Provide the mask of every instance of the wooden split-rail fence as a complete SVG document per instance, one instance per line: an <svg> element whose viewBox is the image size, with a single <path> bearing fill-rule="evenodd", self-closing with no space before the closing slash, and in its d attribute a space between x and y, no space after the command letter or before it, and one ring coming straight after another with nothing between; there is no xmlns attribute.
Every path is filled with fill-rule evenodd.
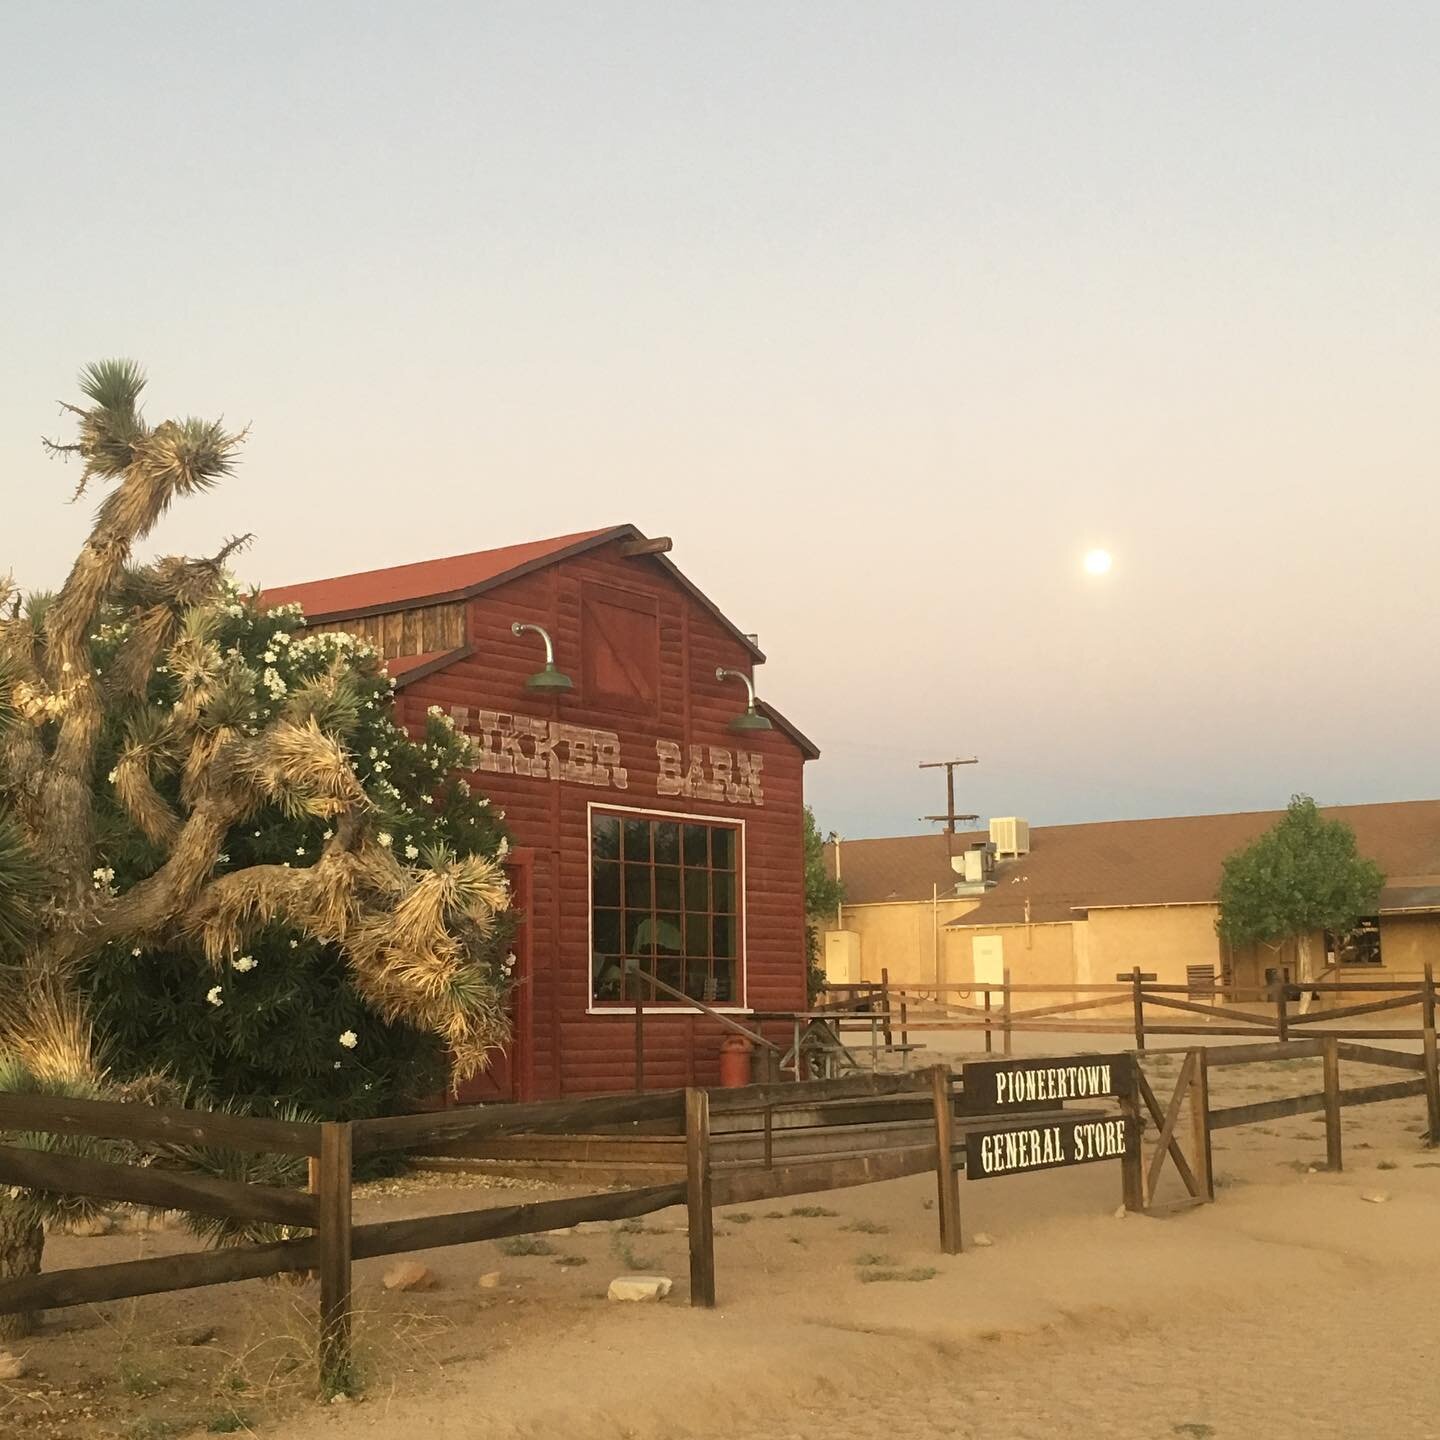
<svg viewBox="0 0 1440 1440"><path fill-rule="evenodd" d="M714 1207L827 1191L933 1171L940 1247L947 1255L961 1252L960 1176L973 1139L1023 1125L1038 1133L1105 1116L1095 1102L1024 1101L1003 1113L946 1067L805 1083L779 1082L718 1091L687 1089L527 1104L478 1106L345 1123L314 1124L163 1107L0 1093L0 1133L90 1137L130 1142L136 1163L97 1160L0 1143L0 1184L273 1225L304 1233L266 1242L0 1279L0 1313L60 1308L294 1272L312 1272L319 1280L318 1351L322 1384L341 1385L349 1372L352 1266L358 1260L561 1229L587 1221L622 1221L680 1205L686 1206L691 1305L715 1305ZM1171 1094L1161 1099L1145 1074L1142 1054L1117 1057L1126 1082L1113 1092L1132 1144L1120 1158L1121 1198L1131 1211L1151 1207L1168 1161L1195 1203L1214 1199L1211 1136L1215 1130L1313 1112L1326 1114L1328 1163L1341 1165L1339 1113L1345 1107L1425 1095L1431 1144L1440 1139L1440 1087L1432 1014L1420 1055L1329 1037L1184 1051ZM525 1157L570 1171L573 1181L599 1167L624 1188L565 1198L358 1224L351 1218L354 1158L383 1151L451 1161ZM218 1179L145 1163L181 1145L310 1157L311 1192ZM1207 1084L1211 1068L1299 1057L1323 1060L1323 1085L1319 1091L1236 1107L1212 1108ZM1342 1061L1411 1071L1411 1079L1347 1089L1339 1081ZM1155 1133L1147 1158L1138 1139L1147 1126ZM995 1060L1016 1068L1047 1062Z"/></svg>
<svg viewBox="0 0 1440 1440"><path fill-rule="evenodd" d="M1043 984L1014 982L1007 968L999 984L893 985L885 971L880 981L827 986L813 1010L786 1017L795 1022L798 1054L802 1024L826 1027L853 1059L881 1069L896 1055L903 1069L917 1044L942 1033L980 1033L986 1053L1013 1054L1016 1035L1128 1035L1142 1053L1158 1038L1189 1037L1219 1038L1268 1036L1282 1042L1317 1034L1362 1041L1420 1039L1433 1030L1437 991L1432 965L1426 965L1420 980L1280 981L1257 989L1227 985L1213 976L1183 984L1157 983L1154 973L1136 966L1110 983ZM1398 1016L1410 1011L1409 1023L1353 1025L1349 1022L1385 1014Z"/></svg>

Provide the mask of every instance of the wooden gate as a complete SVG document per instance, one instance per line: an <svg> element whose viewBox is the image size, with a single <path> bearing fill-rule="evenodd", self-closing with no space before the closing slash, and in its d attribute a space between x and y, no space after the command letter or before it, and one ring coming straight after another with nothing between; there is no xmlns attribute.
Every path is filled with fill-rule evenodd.
<svg viewBox="0 0 1440 1440"><path fill-rule="evenodd" d="M1142 1207L1151 1209L1167 1160L1173 1164L1191 1203L1214 1201L1214 1191L1208 1119L1208 1058L1205 1048L1187 1050L1167 1103L1163 1106L1146 1076L1139 1055L1134 1069L1137 1091L1134 1102L1137 1110L1142 1104L1158 1132L1153 1149L1140 1169Z"/></svg>

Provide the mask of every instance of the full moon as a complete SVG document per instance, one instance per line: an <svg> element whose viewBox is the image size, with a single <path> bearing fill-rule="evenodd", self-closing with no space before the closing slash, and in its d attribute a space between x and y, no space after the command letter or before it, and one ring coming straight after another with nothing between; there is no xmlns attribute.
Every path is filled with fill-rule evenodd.
<svg viewBox="0 0 1440 1440"><path fill-rule="evenodd" d="M1093 576L1101 576L1106 574L1112 569L1112 557L1109 551L1102 549L1091 549L1084 557L1083 565L1086 573Z"/></svg>

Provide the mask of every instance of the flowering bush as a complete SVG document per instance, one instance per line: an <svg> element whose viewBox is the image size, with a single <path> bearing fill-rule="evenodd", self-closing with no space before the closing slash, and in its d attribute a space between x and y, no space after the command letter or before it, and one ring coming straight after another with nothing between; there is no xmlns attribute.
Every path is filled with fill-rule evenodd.
<svg viewBox="0 0 1440 1440"><path fill-rule="evenodd" d="M122 1079L162 1069L205 1103L225 1103L258 1112L293 1104L319 1118L357 1118L389 1110L445 1088L448 1062L444 1035L384 1015L362 994L340 949L273 922L216 965L206 960L198 945L177 937L162 945L111 944L93 958L86 974L94 1015L111 1072ZM340 675L324 724L343 733L351 764L368 800L377 843L408 867L438 869L455 856L503 857L509 846L500 818L459 774L472 766L469 740L439 711L431 711L423 736L409 737L393 720L392 684L372 646L346 633L306 632L298 606L266 611L230 582L214 610L208 637L234 673L254 676L253 689L233 717L242 733L257 734L296 694L323 677ZM214 875L260 866L305 867L316 863L332 833L328 821L275 801L262 807L229 830ZM100 824L95 889L122 893L164 863L167 851L141 832L116 794L125 737L114 724L102 738ZM513 920L502 912L489 936L471 936L459 983L497 1013L491 1030L501 1032ZM93 665L102 676L129 639L130 625L122 614L104 614L91 637ZM145 701L158 714L182 704L183 680L163 658L153 669ZM177 772L156 782L163 794L184 780Z"/></svg>

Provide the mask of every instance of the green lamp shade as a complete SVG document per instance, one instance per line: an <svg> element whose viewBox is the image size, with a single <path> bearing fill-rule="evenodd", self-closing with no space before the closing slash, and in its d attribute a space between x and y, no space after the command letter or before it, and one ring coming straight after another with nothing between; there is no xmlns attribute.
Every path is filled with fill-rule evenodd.
<svg viewBox="0 0 1440 1440"><path fill-rule="evenodd" d="M732 720L729 726L730 730L740 732L756 732L769 731L773 729L772 722L765 716L754 710L747 710Z"/></svg>
<svg viewBox="0 0 1440 1440"><path fill-rule="evenodd" d="M555 667L553 663L547 663L543 670L532 675L526 680L526 689L533 692L550 693L559 693L572 689L572 682L570 678Z"/></svg>

